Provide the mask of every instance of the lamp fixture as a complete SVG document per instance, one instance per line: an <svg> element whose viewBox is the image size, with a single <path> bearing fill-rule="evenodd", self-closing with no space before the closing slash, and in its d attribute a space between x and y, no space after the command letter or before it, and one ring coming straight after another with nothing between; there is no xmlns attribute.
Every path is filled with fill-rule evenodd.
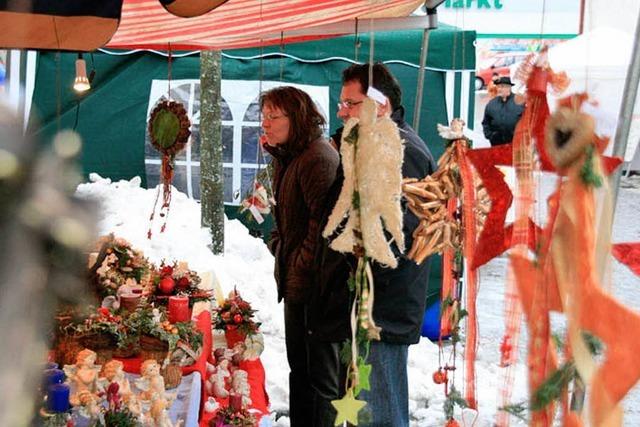
<svg viewBox="0 0 640 427"><path fill-rule="evenodd" d="M78 58L75 63L76 75L74 81L73 87L75 91L81 93L85 92L91 88L90 81L87 76L86 66L86 62L83 58L82 53L78 53Z"/></svg>

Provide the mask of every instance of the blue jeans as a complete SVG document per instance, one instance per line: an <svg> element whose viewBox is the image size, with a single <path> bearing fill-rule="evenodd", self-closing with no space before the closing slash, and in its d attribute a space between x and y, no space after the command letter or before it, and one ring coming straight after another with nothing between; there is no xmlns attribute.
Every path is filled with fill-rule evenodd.
<svg viewBox="0 0 640 427"><path fill-rule="evenodd" d="M407 371L408 345L400 344L391 344L372 340L368 359L368 363L372 365L372 369L370 377L370 391L362 390L358 397L367 401L367 405L362 412L360 426L379 427L408 427L408 386Z"/></svg>

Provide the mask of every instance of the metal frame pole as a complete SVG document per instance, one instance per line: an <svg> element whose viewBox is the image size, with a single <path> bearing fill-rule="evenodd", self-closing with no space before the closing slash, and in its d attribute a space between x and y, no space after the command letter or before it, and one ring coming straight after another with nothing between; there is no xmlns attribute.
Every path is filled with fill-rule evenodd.
<svg viewBox="0 0 640 427"><path fill-rule="evenodd" d="M640 82L640 13L636 25L633 51L632 52L631 59L626 78L616 132L614 139L613 154L615 156L624 158L628 142L630 128L632 120L632 116ZM620 167L612 174L610 183L612 190L612 213L615 213L617 201L619 183L623 169Z"/></svg>
<svg viewBox="0 0 640 427"><path fill-rule="evenodd" d="M427 26L424 30L420 58L420 67L418 73L418 78L416 96L414 107L413 123L413 127L417 134L419 133L420 115L422 103L424 83L425 69L429 43L430 30L437 28L438 21L437 18L437 11L435 7L426 9L426 15L428 22Z"/></svg>

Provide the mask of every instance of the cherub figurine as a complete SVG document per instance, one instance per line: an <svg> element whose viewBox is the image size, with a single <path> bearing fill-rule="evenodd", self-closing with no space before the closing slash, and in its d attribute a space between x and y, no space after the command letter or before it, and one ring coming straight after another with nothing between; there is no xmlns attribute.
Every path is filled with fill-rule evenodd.
<svg viewBox="0 0 640 427"><path fill-rule="evenodd" d="M149 413L152 423L153 427L180 427L182 424L182 420L178 420L174 426L168 414L168 410L170 406L168 399L157 397L153 399Z"/></svg>
<svg viewBox="0 0 640 427"><path fill-rule="evenodd" d="M63 369L67 377L71 388L70 403L74 406L87 406L98 401L98 375L102 366L95 364L97 354L93 351L88 349L84 349L76 355L76 365L65 365Z"/></svg>
<svg viewBox="0 0 640 427"><path fill-rule="evenodd" d="M449 127L439 124L437 125L437 129L440 136L445 139L450 140L466 139L464 133L465 121L459 118L454 118L451 122Z"/></svg>
<svg viewBox="0 0 640 427"><path fill-rule="evenodd" d="M226 387L226 379L230 377L231 375L229 371L229 360L223 359L219 364L216 369L216 370L211 376L208 381L211 385L207 388L210 389L212 393L215 397L226 398L230 395Z"/></svg>
<svg viewBox="0 0 640 427"><path fill-rule="evenodd" d="M141 378L136 380L136 385L142 392L140 398L147 401L152 401L158 398L167 399L169 404L170 404L173 399L173 394L166 393L164 379L160 373L160 367L156 360L150 359L143 362L141 368Z"/></svg>
<svg viewBox="0 0 640 427"><path fill-rule="evenodd" d="M109 386L114 383L118 385L118 393L126 407L135 415L139 415L141 411L140 405L135 395L131 389L130 382L126 377L123 369L124 367L123 362L116 360L111 360L104 365L102 372L102 376L99 380L100 388L104 390L108 390Z"/></svg>

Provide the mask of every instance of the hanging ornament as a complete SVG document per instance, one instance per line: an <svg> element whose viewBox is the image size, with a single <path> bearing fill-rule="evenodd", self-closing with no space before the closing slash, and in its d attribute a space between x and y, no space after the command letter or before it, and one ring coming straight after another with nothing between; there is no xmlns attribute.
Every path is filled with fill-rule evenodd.
<svg viewBox="0 0 640 427"><path fill-rule="evenodd" d="M264 221L263 215L268 215L270 212L270 200L266 188L258 180L254 180L254 185L253 192L241 202L242 207L241 212L248 210L258 224L262 224Z"/></svg>
<svg viewBox="0 0 640 427"><path fill-rule="evenodd" d="M152 144L162 155L161 171L162 203L158 214L165 219L160 231L165 232L170 207L172 183L174 172L174 163L176 155L184 149L191 133L189 129L191 124L184 106L179 102L168 100L161 100L153 109L149 119L148 130ZM150 219L151 225L148 232L148 239L152 237L152 226L160 193L160 185L158 190Z"/></svg>
<svg viewBox="0 0 640 427"><path fill-rule="evenodd" d="M331 401L337 411L336 426L345 421L357 425L357 413L367 402L355 400L361 389L369 389L368 380L371 368L366 362L366 356L359 356L359 348L368 348L370 340L380 340L381 328L376 325L373 316L375 290L370 260L395 268L397 264L391 244L395 244L400 252L404 252L404 236L402 230L402 212L401 207L403 146L397 126L389 116L377 117L377 102L368 97L363 102L359 118L351 118L345 125L340 148L344 173L344 182L338 199L323 231L323 236L330 239L330 245L334 250L345 253L353 253L357 259L356 272L349 282L355 294L350 316L351 334L351 357L347 369L346 395L342 399ZM386 231L393 237L393 243L387 240Z"/></svg>
<svg viewBox="0 0 640 427"><path fill-rule="evenodd" d="M595 188L602 186L606 192L605 171L601 164L601 155L604 145L594 133L584 133L583 129L590 129L590 117L580 112L581 106L587 97L577 95L562 100L547 127L546 147L551 161L567 178L558 181L558 189L550 201L550 217L541 240L541 245L536 261L531 261L520 255L512 256L512 263L522 298L532 341L538 344L529 350L530 382L535 385L548 377L548 368L554 365L553 345L549 337L549 311L561 309L567 317L569 342L567 348L583 381L590 386L590 417L592 425L620 425L622 412L619 403L640 377L640 348L637 342L619 334L619 324L630 330L640 330L640 315L625 307L608 294L599 284L603 271L598 262L606 258L607 244L601 245L596 225ZM602 363L596 364L584 341L583 331L588 331L605 343L607 350ZM543 408L532 415L542 425L551 425L554 417L550 408ZM566 411L563 419L571 425L581 425L579 413ZM604 221L601 230L608 229L611 225Z"/></svg>
<svg viewBox="0 0 640 427"><path fill-rule="evenodd" d="M465 401L468 406L476 408L475 385L475 355L477 343L477 336L475 304L477 289L477 278L475 270L468 265L475 251L476 233L477 226L484 223L486 214L489 210L487 192L478 181L467 157L469 150L469 140L463 134L465 122L460 119L454 119L449 127L438 124L439 134L448 141L448 147L438 161L438 170L433 174L421 180L405 180L403 187L404 195L410 209L421 221L414 233L414 243L407 256L419 264L430 255L436 253L443 253L443 264L451 271L442 271L448 285L443 287L442 300L450 302L442 311L441 318L454 318L460 314L457 304L459 300L452 278L460 276L454 265L453 258L459 254L464 255L467 266L467 297L466 301L467 313ZM444 322L448 327L455 328L460 319ZM459 208L461 215L454 214Z"/></svg>

